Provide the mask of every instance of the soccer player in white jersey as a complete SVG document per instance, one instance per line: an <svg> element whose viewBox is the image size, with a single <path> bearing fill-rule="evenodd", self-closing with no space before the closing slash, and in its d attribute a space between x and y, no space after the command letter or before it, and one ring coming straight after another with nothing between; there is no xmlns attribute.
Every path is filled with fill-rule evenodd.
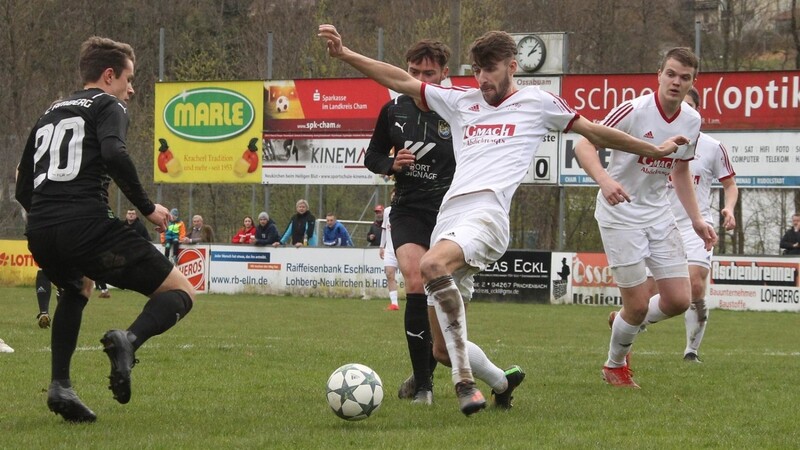
<svg viewBox="0 0 800 450"><path fill-rule="evenodd" d="M616 147L605 147L612 151L607 171L603 169L594 143L581 139L576 145L576 155L583 168L599 185L595 213L609 264L622 296L623 308L613 321L608 357L602 371L605 381L614 386L639 388L632 377L627 357L636 336L645 321L654 322L683 313L689 307L691 294L685 249L667 198L667 176L671 175L675 193L690 220L693 230L702 240L706 251L716 243L714 228L703 220L695 196L688 162L695 157L695 145L700 126L700 114L683 101L696 78L698 65L697 57L688 48L672 48L666 55L658 72L658 88L656 92L643 95L619 105L608 114L603 123L635 136L656 142L674 134L690 136L692 143L683 147L669 158L647 158L616 151ZM647 287L646 266L653 273L660 294L651 296Z"/></svg>
<svg viewBox="0 0 800 450"><path fill-rule="evenodd" d="M684 316L686 332L686 345L684 352L684 361L699 363L699 349L708 321L708 312L705 302L707 282L713 251L704 249L704 243L694 231L689 218L675 194L672 184L668 183L669 200L687 252L688 266L691 288L691 304ZM728 231L735 229L736 223L733 211L738 199L738 188L734 179L735 174L726 149L719 141L701 132L696 145L695 158L688 164L695 187L695 193L700 211L706 223L713 224L711 205L711 186L714 179L719 180L724 191L724 206L721 211L723 227ZM683 101L699 111L700 105L700 97L696 89L692 88ZM648 284L654 296L658 288L652 278L648 276Z"/></svg>
<svg viewBox="0 0 800 450"><path fill-rule="evenodd" d="M380 249L379 255L384 262L384 268L387 281L387 287L389 291L390 303L386 309L389 311L395 311L399 310L396 275L398 267L398 261L395 253L391 235L391 227L390 218L391 206L384 208L384 219L381 226L383 230L381 234ZM395 191L394 188L391 193L391 200L394 201Z"/></svg>
<svg viewBox="0 0 800 450"><path fill-rule="evenodd" d="M495 406L505 409L511 408L512 392L523 381L524 373L517 365L504 371L493 364L478 346L468 341L463 299L472 297L473 275L501 257L509 244L509 225L508 214L512 196L525 174L542 140L550 130L572 130L605 147L626 149L651 158L669 155L688 140L683 136L669 137L660 147L582 118L561 99L536 87L516 88L512 78L517 69L515 41L506 32L491 31L474 41L470 51L473 71L481 89L447 88L421 82L400 68L363 56L343 46L340 35L332 25L320 25L318 35L327 41L329 55L347 63L384 86L418 100L423 107L432 109L448 122L452 131L456 168L451 185L443 200L431 238L431 247L419 264L429 301L435 309L436 320L430 322L435 346L445 343L447 359L439 361L452 367L452 376L462 413L469 415L486 407L485 398L476 385L473 376L486 382L492 389Z"/></svg>

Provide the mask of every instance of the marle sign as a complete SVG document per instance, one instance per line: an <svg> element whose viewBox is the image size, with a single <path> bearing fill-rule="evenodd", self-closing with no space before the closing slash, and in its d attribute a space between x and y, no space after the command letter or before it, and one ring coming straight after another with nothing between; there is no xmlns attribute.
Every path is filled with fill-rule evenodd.
<svg viewBox="0 0 800 450"><path fill-rule="evenodd" d="M255 110L253 105L247 97L235 91L219 88L200 88L183 91L168 101L163 114L164 123L171 132L188 140L203 142L211 142L227 140L244 132L251 126L255 117Z"/></svg>

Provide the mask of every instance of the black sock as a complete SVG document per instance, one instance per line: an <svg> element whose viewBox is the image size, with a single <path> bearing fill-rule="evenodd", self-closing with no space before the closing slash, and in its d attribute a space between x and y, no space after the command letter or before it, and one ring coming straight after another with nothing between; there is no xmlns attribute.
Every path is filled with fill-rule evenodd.
<svg viewBox="0 0 800 450"><path fill-rule="evenodd" d="M40 313L49 313L49 307L52 290L51 283L49 279L42 270L38 270L37 272L35 284L36 285L37 299Z"/></svg>
<svg viewBox="0 0 800 450"><path fill-rule="evenodd" d="M407 301L405 311L405 326L406 336L412 367L417 388L432 390L431 377L435 366L431 366L432 354L432 341L427 310L427 296L423 294L407 294Z"/></svg>
<svg viewBox="0 0 800 450"><path fill-rule="evenodd" d="M70 376L70 366L71 358L75 350L82 320L82 312L89 299L76 292L64 292L57 305L53 316L51 338L51 372L52 380L68 380Z"/></svg>
<svg viewBox="0 0 800 450"><path fill-rule="evenodd" d="M142 311L128 329L137 337L133 343L134 349L138 349L149 338L163 333L176 324L179 320L187 315L192 308L192 301L187 292L180 290L172 290L153 295L145 305Z"/></svg>

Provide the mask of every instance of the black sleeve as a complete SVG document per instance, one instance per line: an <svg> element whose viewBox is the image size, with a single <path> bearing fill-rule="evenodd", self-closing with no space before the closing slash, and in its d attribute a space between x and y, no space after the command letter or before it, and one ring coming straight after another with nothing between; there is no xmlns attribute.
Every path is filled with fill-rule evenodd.
<svg viewBox="0 0 800 450"><path fill-rule="evenodd" d="M135 166L129 156L124 143L119 138L113 137L107 137L101 143L101 152L102 158L109 174L124 194L137 208L140 212L146 216L150 215L155 210L155 206L146 193L139 179Z"/></svg>
<svg viewBox="0 0 800 450"><path fill-rule="evenodd" d="M17 167L17 174L15 190L15 198L22 206L26 212L30 211L32 199L33 187L33 178L34 164L33 159L35 148L35 136L32 130L28 139L19 164Z"/></svg>
<svg viewBox="0 0 800 450"><path fill-rule="evenodd" d="M309 213L308 215L307 224L306 229L307 227L306 234L309 240L312 238L314 234L316 223L316 217Z"/></svg>
<svg viewBox="0 0 800 450"><path fill-rule="evenodd" d="M795 242L793 238L793 228L789 228L784 234L780 241L780 248L788 250L792 249Z"/></svg>
<svg viewBox="0 0 800 450"><path fill-rule="evenodd" d="M390 127L388 110L392 102L388 102L382 108L379 115L365 156L364 163L367 168L372 172L378 174L390 175L394 174L392 167L394 160L388 155L393 146L389 134Z"/></svg>

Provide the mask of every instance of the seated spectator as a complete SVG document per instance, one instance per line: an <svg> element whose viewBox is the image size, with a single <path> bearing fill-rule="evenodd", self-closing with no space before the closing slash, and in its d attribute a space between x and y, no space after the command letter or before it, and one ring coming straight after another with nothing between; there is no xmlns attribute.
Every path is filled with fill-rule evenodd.
<svg viewBox="0 0 800 450"><path fill-rule="evenodd" d="M192 219L192 228L188 234L181 242L185 244L213 243L214 239L214 232L211 226L205 225L202 216L198 215L194 215Z"/></svg>
<svg viewBox="0 0 800 450"><path fill-rule="evenodd" d="M275 243L280 241L280 236L275 222L269 216L266 212L261 212L258 216L258 224L255 231L255 245L260 246L272 245Z"/></svg>
<svg viewBox="0 0 800 450"><path fill-rule="evenodd" d="M326 246L346 246L351 247L353 244L350 236L347 230L341 222L337 221L335 215L329 212L326 216L326 225L323 231L323 244Z"/></svg>
<svg viewBox="0 0 800 450"><path fill-rule="evenodd" d="M134 209L130 209L126 211L126 216L125 225L130 227L145 239L151 242L151 237L145 225L138 217L137 211Z"/></svg>
<svg viewBox="0 0 800 450"><path fill-rule="evenodd" d="M232 237L231 242L237 244L251 244L255 242L255 229L252 217L246 215L243 221L243 227Z"/></svg>
<svg viewBox="0 0 800 450"><path fill-rule="evenodd" d="M171 219L166 229L161 234L161 242L164 246L165 256L170 257L170 253L172 253L172 261L174 265L177 265L180 243L186 237L186 231L185 224L179 218L179 212L177 208L173 208L170 212Z"/></svg>
<svg viewBox="0 0 800 450"><path fill-rule="evenodd" d="M280 241L273 244L276 247L282 244L287 245L290 243L296 247L307 246L316 246L315 223L316 219L309 211L309 206L306 200L301 199L296 202L296 213L291 217L288 225Z"/></svg>

